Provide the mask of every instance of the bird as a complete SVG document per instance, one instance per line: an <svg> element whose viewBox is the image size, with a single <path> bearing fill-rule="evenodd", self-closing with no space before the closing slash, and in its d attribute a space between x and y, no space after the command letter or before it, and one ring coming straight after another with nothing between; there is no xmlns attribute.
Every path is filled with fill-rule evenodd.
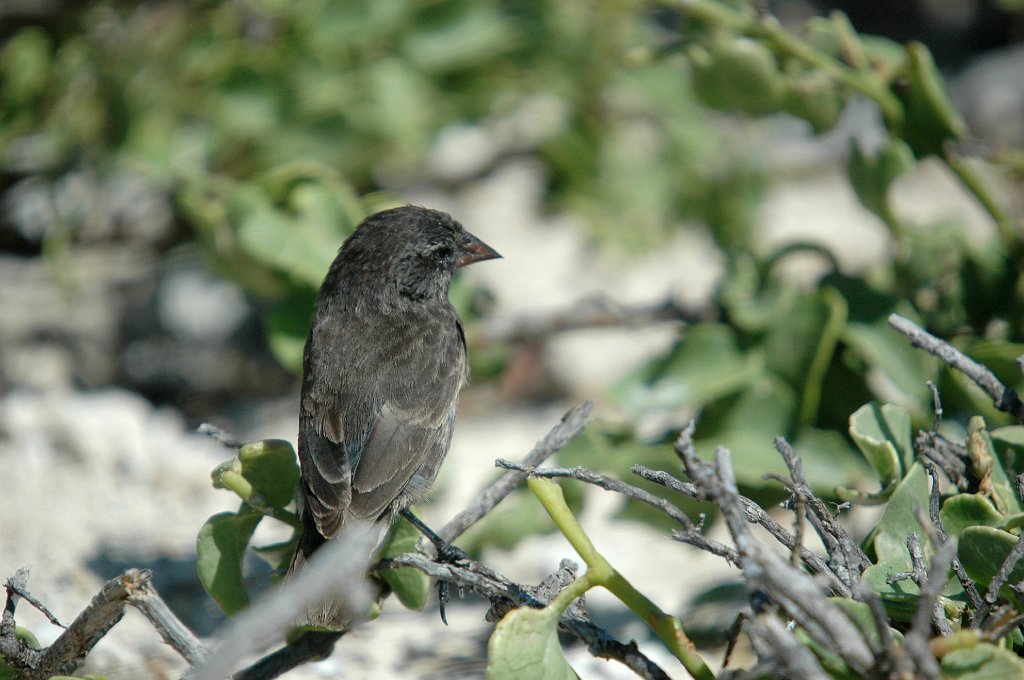
<svg viewBox="0 0 1024 680"><path fill-rule="evenodd" d="M459 395L469 376L466 338L460 318L447 296L456 269L501 256L447 213L410 204L369 215L342 244L319 290L309 334L304 349L298 439L300 468L301 532L288 577L299 573L319 546L344 533L348 524L367 521L386 529L400 512L425 498L448 452L452 438ZM308 624L337 630L348 624L330 600L307 612Z"/></svg>

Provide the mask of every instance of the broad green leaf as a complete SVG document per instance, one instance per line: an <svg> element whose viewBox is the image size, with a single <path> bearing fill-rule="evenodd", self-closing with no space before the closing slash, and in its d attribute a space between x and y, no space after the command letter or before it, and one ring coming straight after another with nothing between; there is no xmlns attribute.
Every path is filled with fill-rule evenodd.
<svg viewBox="0 0 1024 680"><path fill-rule="evenodd" d="M869 606L865 603L847 598L831 597L827 599L842 609L847 616L859 629L865 633L868 642L876 649L881 646L881 636ZM902 640L902 633L890 627L890 634L898 641Z"/></svg>
<svg viewBox="0 0 1024 680"><path fill-rule="evenodd" d="M379 573L405 607L418 610L424 607L430 593L430 578L419 570L408 567L396 569L382 569ZM415 551L417 542L421 536L420 532L403 517L393 525L385 542L379 552L379 558L390 558Z"/></svg>
<svg viewBox="0 0 1024 680"><path fill-rule="evenodd" d="M839 431L811 427L800 428L791 444L802 463L805 475L816 492L822 494L832 494L837 486L853 487L870 482L874 477L873 471L863 458Z"/></svg>
<svg viewBox="0 0 1024 680"><path fill-rule="evenodd" d="M249 601L243 578L243 564L246 546L263 516L256 512L240 514L226 512L212 516L200 529L197 540L197 569L200 581L208 593L228 615L233 615L246 607Z"/></svg>
<svg viewBox="0 0 1024 680"><path fill-rule="evenodd" d="M873 543L875 553L879 561L899 559L910 565L910 554L905 542L911 533L917 533L922 536L922 543L926 557L931 554L932 548L914 514L915 508L926 510L929 506L929 481L925 470L919 463L915 463L907 474L895 488L875 529Z"/></svg>
<svg viewBox="0 0 1024 680"><path fill-rule="evenodd" d="M241 216L238 229L239 246L250 256L259 262L289 274L297 280L313 286L319 286L325 275L340 243L336 241L319 241L310 234L302 232L300 224L267 202Z"/></svg>
<svg viewBox="0 0 1024 680"><path fill-rule="evenodd" d="M893 219L888 196L889 189L893 181L914 166L914 156L910 147L901 139L893 137L876 154L869 156L864 154L855 140L851 140L847 167L847 171L854 189L861 203L885 222L890 223Z"/></svg>
<svg viewBox="0 0 1024 680"><path fill-rule="evenodd" d="M811 70L785 77L785 93L783 101L783 107L785 111L810 123L814 132L820 134L834 127L846 104L846 97L838 83L824 72Z"/></svg>
<svg viewBox="0 0 1024 680"><path fill-rule="evenodd" d="M751 38L723 36L713 39L707 58L702 54L690 55L694 60L693 78L696 92L707 105L725 110L738 110L751 115L763 115L777 111L781 105L784 86L774 55L761 43Z"/></svg>
<svg viewBox="0 0 1024 680"><path fill-rule="evenodd" d="M569 665L565 658L558 640L557 629L561 613L552 607L540 609L521 607L507 613L497 625L488 642L487 680L577 680L578 676Z"/></svg>
<svg viewBox="0 0 1024 680"><path fill-rule="evenodd" d="M862 501L883 500L909 467L913 459L910 416L903 408L888 404L880 406L875 401L863 406L849 417L849 434L877 474L882 487L878 493L869 495L855 494Z"/></svg>
<svg viewBox="0 0 1024 680"><path fill-rule="evenodd" d="M889 583L888 578L893 575L911 571L911 563L908 552L906 557L901 556L891 559L881 560L865 569L862 575L863 582L879 594L888 613L895 621L911 621L917 608L920 589L912 579L908 578ZM939 601L949 619L956 620L963 614L965 606L963 589L957 579L951 579L946 582Z"/></svg>
<svg viewBox="0 0 1024 680"><path fill-rule="evenodd" d="M979 494L959 494L945 500L940 510L940 518L945 529L951 536L958 536L967 528L979 525L997 527L1001 525L1006 518L996 510L988 498Z"/></svg>
<svg viewBox="0 0 1024 680"><path fill-rule="evenodd" d="M1024 472L1024 426L1007 426L989 431L990 436L998 458L1007 476L1015 479L1018 474Z"/></svg>
<svg viewBox="0 0 1024 680"><path fill-rule="evenodd" d="M987 588L993 578L1018 540L1017 536L997 528L982 526L964 528L960 535L958 547L958 555L967 573L982 588ZM1017 562L1000 592L1003 597L1015 602L1015 597L1006 584L1015 584L1024 579L1024 559Z"/></svg>
<svg viewBox="0 0 1024 680"><path fill-rule="evenodd" d="M241 465L241 472L264 501L275 508L283 508L294 500L300 472L295 452L290 443L284 440L268 439L242 445L238 455Z"/></svg>
<svg viewBox="0 0 1024 680"><path fill-rule="evenodd" d="M269 565L272 571L273 577L282 576L290 564L296 550L299 534L295 531L291 540L262 546L255 546L252 548L255 555L261 559Z"/></svg>
<svg viewBox="0 0 1024 680"><path fill-rule="evenodd" d="M686 405L698 405L735 392L754 380L763 370L760 355L756 352L744 352L739 349L734 332L725 325L703 324L692 328L667 357L654 360L613 388L612 395L619 402L638 412L660 409L673 409Z"/></svg>
<svg viewBox="0 0 1024 680"><path fill-rule="evenodd" d="M865 569L862 575L862 581L877 592L881 598L890 616L897 621L908 621L912 619L920 592L919 587L910 579L900 580L890 584L887 579L893 575L910 571L911 564L908 553L908 557L898 556L894 558L881 560Z"/></svg>
<svg viewBox="0 0 1024 680"><path fill-rule="evenodd" d="M703 457L711 459L717 446L726 446L732 453L737 480L742 486L752 487L776 486L776 482L767 482L762 478L766 472L786 473L786 466L774 447L774 438L788 431L796 405L792 389L782 381L770 376L766 376L749 387L735 398L716 404L705 415L695 441L698 450Z"/></svg>
<svg viewBox="0 0 1024 680"><path fill-rule="evenodd" d="M774 325L764 341L765 365L768 370L780 376L794 388L800 399L799 422L807 424L815 420L821 395L821 384L833 356L837 342L846 322L847 308L845 300L833 288L823 288L811 294L799 297L776 318Z"/></svg>
<svg viewBox="0 0 1024 680"><path fill-rule="evenodd" d="M908 397L907 401L913 403L928 403L930 396L927 386L927 380L934 378L935 369L930 366L932 362L926 354L915 348L901 336L890 328L884 318L870 324L852 322L846 325L842 338L843 342L861 357L868 366L878 370L903 393Z"/></svg>
<svg viewBox="0 0 1024 680"><path fill-rule="evenodd" d="M943 678L950 680L1006 680L1024 677L1024 661L1011 651L988 643L979 643L974 646L956 649L942 657L941 664Z"/></svg>

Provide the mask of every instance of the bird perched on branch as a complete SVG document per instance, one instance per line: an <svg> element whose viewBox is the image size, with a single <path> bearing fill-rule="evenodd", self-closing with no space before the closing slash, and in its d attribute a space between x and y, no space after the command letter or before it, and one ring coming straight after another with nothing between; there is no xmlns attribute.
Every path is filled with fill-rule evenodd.
<svg viewBox="0 0 1024 680"><path fill-rule="evenodd" d="M304 353L298 445L301 468L302 532L288 576L298 572L320 545L344 532L347 523L359 520L389 525L397 513L426 496L450 447L459 393L468 376L466 341L459 317L447 298L455 269L501 255L467 231L448 214L412 205L379 212L366 218L341 247L321 287ZM318 610L309 612L309 623L330 628L345 626L337 608L329 600Z"/></svg>

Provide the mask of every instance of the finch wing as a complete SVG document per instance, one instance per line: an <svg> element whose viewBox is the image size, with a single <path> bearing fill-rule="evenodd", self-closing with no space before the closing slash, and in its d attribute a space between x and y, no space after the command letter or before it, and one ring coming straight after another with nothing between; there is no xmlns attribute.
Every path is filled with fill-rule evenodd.
<svg viewBox="0 0 1024 680"><path fill-rule="evenodd" d="M318 403L314 395L304 395L300 434L300 454L303 482L308 491L307 502L320 534L329 539L341 531L348 517L374 521L384 516L395 499L415 500L426 492L437 473L450 445L458 394L466 376L466 352L461 326L456 319L446 320L450 323L427 328L422 323L411 336L398 333L376 338L373 347L362 353L359 371L334 370L336 376L355 376L332 383L335 391L329 407ZM359 353L351 346L341 356L352 362Z"/></svg>

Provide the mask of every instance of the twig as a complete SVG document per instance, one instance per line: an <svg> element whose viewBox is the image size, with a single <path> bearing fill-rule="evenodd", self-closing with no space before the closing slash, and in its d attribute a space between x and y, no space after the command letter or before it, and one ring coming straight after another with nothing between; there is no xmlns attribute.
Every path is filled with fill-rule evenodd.
<svg viewBox="0 0 1024 680"><path fill-rule="evenodd" d="M122 618L130 592L151 579L151 573L147 570L129 569L120 576L107 581L90 603L56 640L42 652L36 666L23 672L21 677L27 680L35 678L47 678L53 675L68 674L78 667L97 642Z"/></svg>
<svg viewBox="0 0 1024 680"><path fill-rule="evenodd" d="M851 538L845 528L818 497L814 494L804 475L801 461L790 444L784 437L776 436L774 443L776 449L782 457L794 483L793 492L805 503L809 521L828 549L839 578L850 587L854 584L862 570L870 566L871 562L858 543Z"/></svg>
<svg viewBox="0 0 1024 680"><path fill-rule="evenodd" d="M837 595L847 598L851 594L849 589L835 574L822 558L797 542L796 538L783 527L766 511L749 498L740 495L739 500L749 521L760 525L789 550L795 550L799 545L800 557L811 570L828 579L830 589ZM666 472L653 470L640 465L634 465L630 471L647 480L661 485L695 499L708 500L692 483L684 482Z"/></svg>
<svg viewBox="0 0 1024 680"><path fill-rule="evenodd" d="M179 619L170 609L149 580L145 580L128 592L128 602L142 613L151 623L166 643L181 654L191 665L196 665L210 652Z"/></svg>
<svg viewBox="0 0 1024 680"><path fill-rule="evenodd" d="M996 408L1012 415L1019 422L1024 422L1024 404L1014 390L1002 384L988 368L974 361L948 343L933 336L909 320L897 314L891 314L888 318L889 325L909 339L912 345L923 349L953 368L957 369L969 378L991 398Z"/></svg>
<svg viewBox="0 0 1024 680"><path fill-rule="evenodd" d="M526 473L517 471L506 474L481 492L474 501L439 530L437 534L450 543L478 521L520 485L526 478ZM522 462L523 466L532 468L538 466L563 447L578 434L589 421L594 405L594 401L588 400L568 411L561 420L531 451Z"/></svg>
<svg viewBox="0 0 1024 680"><path fill-rule="evenodd" d="M828 680L829 676L824 671L808 647L800 643L788 628L772 614L763 614L752 621L748 629L748 635L757 648L760 656L773 656L784 673L780 674L781 677L795 678L802 680Z"/></svg>
<svg viewBox="0 0 1024 680"><path fill-rule="evenodd" d="M580 466L572 468L531 468L519 465L503 459L497 459L496 465L503 468L519 471L531 476L545 478L570 478L612 491L645 503L660 510L689 530L694 527L693 521L680 509L668 501L640 488Z"/></svg>
<svg viewBox="0 0 1024 680"><path fill-rule="evenodd" d="M705 536L684 512L670 502L647 491L583 467L567 468L529 468L499 459L495 465L509 469L520 471L533 476L545 478L571 478L615 492L645 503L660 510L683 526L683 531L672 531L672 538L689 544L721 557L734 564L738 563L737 553L727 546Z"/></svg>
<svg viewBox="0 0 1024 680"><path fill-rule="evenodd" d="M940 506L940 491L938 475L935 465L925 459L922 463L931 481L929 500L929 515L935 534L934 541L936 548L949 540L949 535L941 521ZM954 555L951 566L958 580L968 596L976 612L983 607L983 600L973 580L967 574L958 556ZM975 625L972 618L972 626Z"/></svg>
<svg viewBox="0 0 1024 680"><path fill-rule="evenodd" d="M603 295L583 299L567 308L538 315L497 316L482 320L474 325L473 342L487 344L517 342L529 339L545 338L560 333L589 328L603 328L623 326L635 327L662 322L687 322L694 318L670 298L654 304L633 306L620 304Z"/></svg>
<svg viewBox="0 0 1024 680"><path fill-rule="evenodd" d="M872 651L860 631L838 607L826 599L816 583L807 575L758 542L751 533L740 503L729 451L720 446L716 452L716 465L703 462L697 455L692 438L695 425L691 422L682 432L674 447L688 474L720 509L739 552L743 575L750 592L765 591L814 638L836 653L855 671L866 674L875 661Z"/></svg>
<svg viewBox="0 0 1024 680"><path fill-rule="evenodd" d="M418 553L410 553L381 561L377 566L382 569L413 567L434 578L451 582L477 593L490 600L493 614L488 615L490 619L497 619L510 609L519 606L543 607L550 603L561 588L529 588L516 583L497 572L469 558L459 565L435 562ZM608 632L597 626L590 620L584 611L570 607L563 614L560 620L560 627L583 641L594 656L619 661L644 678L655 680L667 679L665 672L641 652L634 643L624 644L615 640ZM566 585L561 580L557 584Z"/></svg>
<svg viewBox="0 0 1024 680"><path fill-rule="evenodd" d="M1010 574L1024 554L1024 536L1018 538L1016 543L1004 560L999 569L993 577L987 590L984 596L984 601L990 607L996 603L999 595L999 591L1006 582Z"/></svg>
<svg viewBox="0 0 1024 680"><path fill-rule="evenodd" d="M219 427L210 423L201 423L197 429L197 433L210 437L224 446L233 449L239 449L244 443L234 435Z"/></svg>
<svg viewBox="0 0 1024 680"><path fill-rule="evenodd" d="M949 480L961 490L966 490L970 484L967 475L967 452L965 447L950 441L934 430L920 431L915 438L914 445L916 450L924 460L933 463L940 468Z"/></svg>
<svg viewBox="0 0 1024 680"><path fill-rule="evenodd" d="M921 590L911 628L904 637L904 647L915 663L917 673L928 680L940 680L941 672L937 662L928 645L935 609L939 602L939 597L948 580L948 570L953 557L956 553L957 542L954 536L947 542L937 549L931 561L928 578Z"/></svg>
<svg viewBox="0 0 1024 680"><path fill-rule="evenodd" d="M30 647L28 643L17 638L16 625L14 616L17 605L22 596L18 594L24 591L27 585L29 574L29 568L19 568L14 576L5 583L6 593L5 607L0 624L0 653L6 661L18 668L32 668L38 665L40 652Z"/></svg>
<svg viewBox="0 0 1024 680"><path fill-rule="evenodd" d="M55 626L66 629L66 628L49 609L26 589L26 584L19 583L17 577L22 571L18 570L14 579L8 580L5 584L8 590L24 599L40 612Z"/></svg>

